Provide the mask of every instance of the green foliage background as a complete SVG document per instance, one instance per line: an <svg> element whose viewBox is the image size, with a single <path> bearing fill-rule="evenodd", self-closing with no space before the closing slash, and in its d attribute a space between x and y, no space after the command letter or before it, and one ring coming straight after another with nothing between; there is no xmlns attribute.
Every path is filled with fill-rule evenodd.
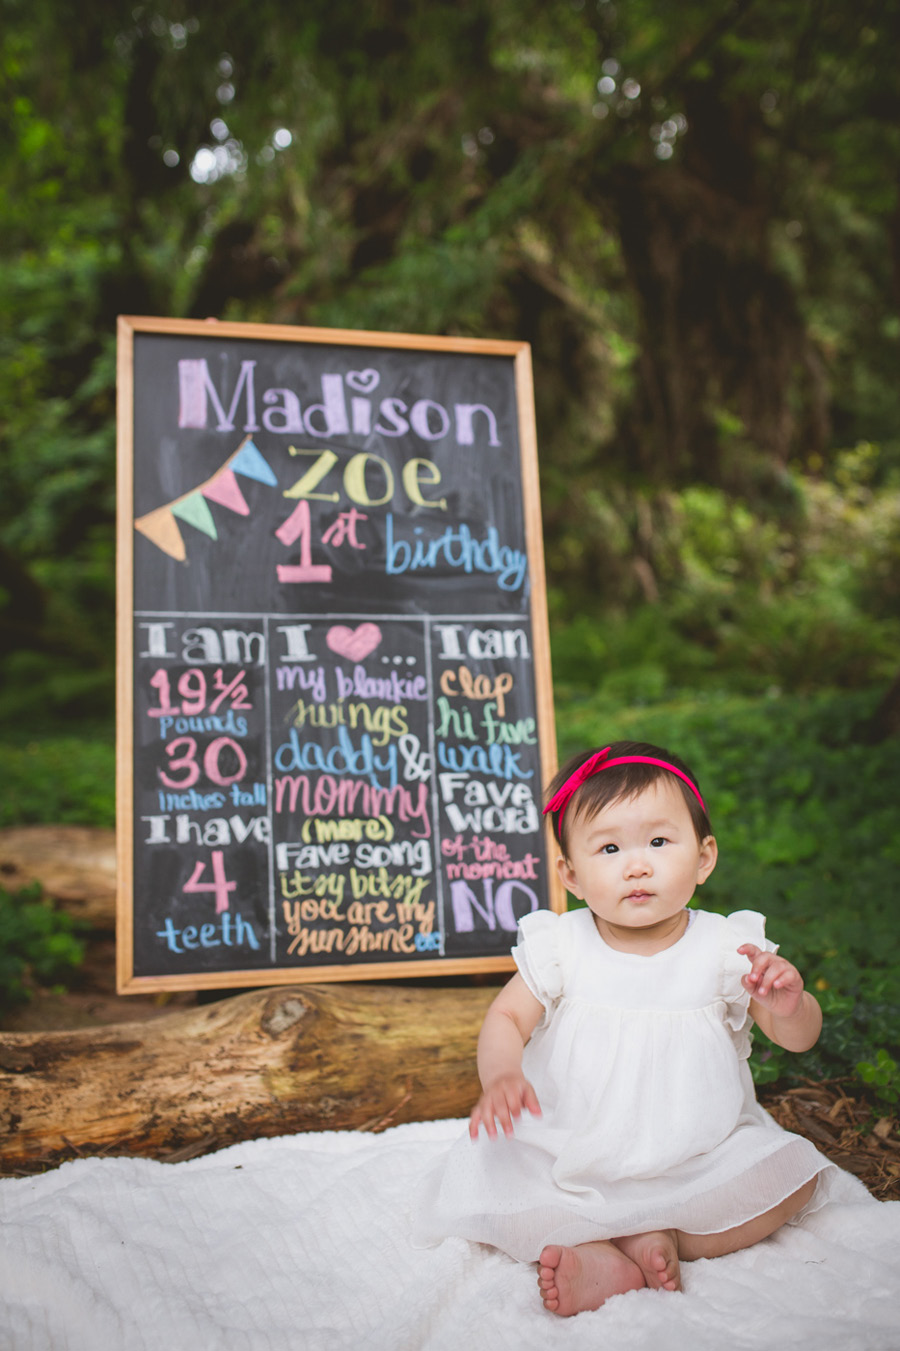
<svg viewBox="0 0 900 1351"><path fill-rule="evenodd" d="M119 313L177 315L527 339L533 347L554 668L561 751L626 733L668 743L695 762L713 804L723 859L705 898L724 909L759 904L829 1007L828 1031L810 1073L867 1060L884 1079L900 1044L900 928L896 916L900 615L900 72L900 1L665 0L374 0L373 4L158 0L0 0L0 292L0 733L6 782L0 821L113 821L115 316ZM781 1072L778 1055L759 1063L759 1074Z"/></svg>

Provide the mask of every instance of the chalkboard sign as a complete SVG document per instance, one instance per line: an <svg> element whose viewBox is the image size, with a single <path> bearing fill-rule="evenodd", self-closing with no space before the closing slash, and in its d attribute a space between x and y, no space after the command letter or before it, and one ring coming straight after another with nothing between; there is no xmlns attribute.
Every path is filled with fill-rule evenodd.
<svg viewBox="0 0 900 1351"><path fill-rule="evenodd" d="M121 992L509 969L516 920L532 909L565 905L549 868L540 808L542 786L554 770L554 741L529 348L526 344L241 324L124 317L119 319L118 984Z"/></svg>

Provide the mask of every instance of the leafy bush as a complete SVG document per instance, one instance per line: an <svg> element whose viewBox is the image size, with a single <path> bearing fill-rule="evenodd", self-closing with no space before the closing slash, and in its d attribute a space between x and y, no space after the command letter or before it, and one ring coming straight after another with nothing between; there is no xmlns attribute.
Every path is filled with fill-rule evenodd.
<svg viewBox="0 0 900 1351"><path fill-rule="evenodd" d="M584 493L572 512L587 512L586 537L601 536L602 548L590 598L578 596L573 614L571 593L551 587L554 675L559 695L603 695L612 709L618 703L654 703L700 690L752 694L866 687L892 678L900 658L900 491L875 447L865 444L839 455L831 482L795 473L784 482L792 509L780 516L768 502L755 506L719 488L699 484L646 499L614 490L621 507L618 531L610 531L600 493ZM557 567L574 569L574 561L561 555Z"/></svg>
<svg viewBox="0 0 900 1351"><path fill-rule="evenodd" d="M29 1000L34 986L53 985L65 979L84 960L85 944L76 936L77 924L69 915L54 909L50 903L42 899L40 887L35 885L11 894L0 887L0 1009Z"/></svg>

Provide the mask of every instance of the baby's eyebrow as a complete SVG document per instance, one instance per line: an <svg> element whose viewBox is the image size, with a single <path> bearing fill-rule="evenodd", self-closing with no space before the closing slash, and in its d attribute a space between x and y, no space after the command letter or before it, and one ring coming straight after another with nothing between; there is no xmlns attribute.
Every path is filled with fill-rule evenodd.
<svg viewBox="0 0 900 1351"><path fill-rule="evenodd" d="M617 835L616 831L612 829L604 829L600 830L587 832L584 837L584 848L592 848L602 843L614 841Z"/></svg>
<svg viewBox="0 0 900 1351"><path fill-rule="evenodd" d="M624 825L612 824L608 825L598 824L586 830L586 840L591 841L605 837L620 836L630 828ZM656 832L663 830L673 832L678 828L673 821L666 819L654 820L656 821L642 822L638 827L640 831Z"/></svg>

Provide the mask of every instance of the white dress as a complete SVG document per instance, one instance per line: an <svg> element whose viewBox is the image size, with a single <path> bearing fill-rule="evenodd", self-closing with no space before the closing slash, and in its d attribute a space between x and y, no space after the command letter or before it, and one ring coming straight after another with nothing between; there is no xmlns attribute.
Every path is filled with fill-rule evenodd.
<svg viewBox="0 0 900 1351"><path fill-rule="evenodd" d="M525 1050L522 1069L537 1091L542 1117L523 1112L512 1138L462 1137L427 1181L415 1237L427 1245L453 1234L494 1246L523 1261L535 1261L546 1243L569 1245L672 1227L691 1233L722 1232L765 1212L832 1165L808 1141L779 1127L757 1103L747 1061L750 1050L749 996L740 983L751 962L735 950L748 941L773 952L762 915L747 910L727 916L692 910L690 925L676 944L651 956L623 953L605 944L588 909L561 914L541 910L523 918L514 955L520 974L546 1010Z"/></svg>

